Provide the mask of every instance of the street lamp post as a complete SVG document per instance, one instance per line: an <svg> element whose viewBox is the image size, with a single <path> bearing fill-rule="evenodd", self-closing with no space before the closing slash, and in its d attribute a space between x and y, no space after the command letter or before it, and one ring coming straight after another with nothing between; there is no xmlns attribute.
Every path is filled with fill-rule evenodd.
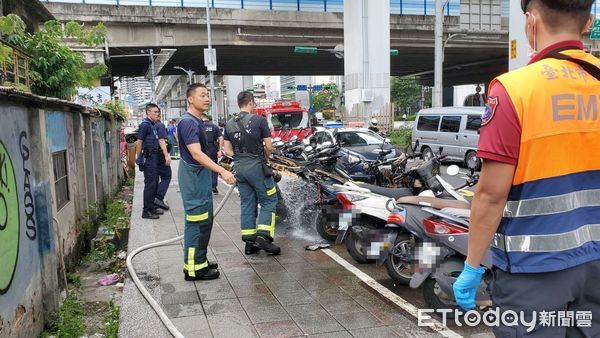
<svg viewBox="0 0 600 338"><path fill-rule="evenodd" d="M432 101L433 107L441 107L443 104L443 55L443 24L444 18L443 16L444 0L435 0L435 18L434 61L434 87Z"/></svg>
<svg viewBox="0 0 600 338"><path fill-rule="evenodd" d="M192 77L195 72L196 71L190 70L192 69L187 70L180 66L175 66L172 68L184 71L187 74L188 78L188 85L191 85L193 80L192 81Z"/></svg>
<svg viewBox="0 0 600 338"><path fill-rule="evenodd" d="M149 49L149 53L151 69L151 91L152 91L151 96L151 100L154 104L156 101L156 90L155 79L155 75L154 58L153 49Z"/></svg>
<svg viewBox="0 0 600 338"><path fill-rule="evenodd" d="M218 122L218 113L217 109L214 109L216 100L215 94L214 83L214 74L212 70L209 70L210 78L210 84L211 106L211 112L213 117L213 121ZM210 13L210 1L206 0L206 7L207 29L207 33L209 56L210 60L209 61L210 64L213 64L212 55L212 41L211 36Z"/></svg>

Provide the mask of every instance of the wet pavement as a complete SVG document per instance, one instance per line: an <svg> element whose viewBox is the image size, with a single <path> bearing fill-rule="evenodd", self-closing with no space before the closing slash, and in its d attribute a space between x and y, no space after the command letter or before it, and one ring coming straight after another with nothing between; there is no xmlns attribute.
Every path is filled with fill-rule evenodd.
<svg viewBox="0 0 600 338"><path fill-rule="evenodd" d="M208 260L218 262L221 278L211 281L186 282L183 278L183 241L143 252L134 259L135 270L177 328L185 337L373 337L441 337L440 333L429 328L417 326L417 319L376 291L324 252L304 250L307 244L322 242L311 227L315 223L301 214L299 205L291 208L285 222L278 221L275 241L282 249L282 255L272 256L265 253L249 256L243 254L244 244L240 239L239 210L239 197L233 193L220 214L216 216L209 248ZM172 208L157 220L141 219L143 175L138 172L136 177L129 245L129 252L142 245L175 237L183 233L184 213L176 178L177 161L173 162L173 179L165 200ZM167 337L169 333L129 279L126 280L121 311L120 337ZM425 307L419 290L393 286L384 268L371 265L357 266L381 284L418 307ZM461 336L490 337L488 329L455 330ZM331 249L347 261L354 264L342 245ZM220 182L220 194L215 196L215 207L220 202L227 188ZM300 195L303 188L294 186L296 193L284 195L285 199Z"/></svg>

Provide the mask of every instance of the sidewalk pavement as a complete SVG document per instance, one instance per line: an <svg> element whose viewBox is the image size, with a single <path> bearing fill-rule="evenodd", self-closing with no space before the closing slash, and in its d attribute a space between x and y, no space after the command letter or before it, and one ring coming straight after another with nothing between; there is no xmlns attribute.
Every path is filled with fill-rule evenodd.
<svg viewBox="0 0 600 338"><path fill-rule="evenodd" d="M182 241L163 247L151 249L135 256L134 265L138 275L153 296L161 305L176 327L187 337L398 337L439 337L436 333L417 326L414 319L380 296L343 267L322 252L305 251L304 246L309 243L297 238L286 238L276 233L275 243L282 247L282 255L272 256L261 251L258 255L247 256L243 253L244 245L240 237L240 213L239 198L234 191L220 214L216 216L209 248L208 259L219 264L221 275L218 280L189 282L183 280L183 248ZM184 212L177 182L177 161L172 161L173 177L166 199L171 208L158 220L141 219L142 207L143 173L136 173L129 245L129 252L143 245L172 238L183 234ZM121 337L166 337L170 335L152 309L138 291L129 277L125 282L119 331ZM226 192L226 186L220 183L220 194L214 197L215 208ZM281 233L281 227L275 231Z"/></svg>

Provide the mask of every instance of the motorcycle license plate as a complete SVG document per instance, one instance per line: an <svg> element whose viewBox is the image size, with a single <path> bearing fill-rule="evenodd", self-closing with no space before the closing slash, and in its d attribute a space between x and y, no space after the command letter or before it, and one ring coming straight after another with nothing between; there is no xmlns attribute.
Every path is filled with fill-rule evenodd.
<svg viewBox="0 0 600 338"><path fill-rule="evenodd" d="M338 231L345 231L350 227L352 219L352 214L350 213L341 213L339 217L339 222Z"/></svg>

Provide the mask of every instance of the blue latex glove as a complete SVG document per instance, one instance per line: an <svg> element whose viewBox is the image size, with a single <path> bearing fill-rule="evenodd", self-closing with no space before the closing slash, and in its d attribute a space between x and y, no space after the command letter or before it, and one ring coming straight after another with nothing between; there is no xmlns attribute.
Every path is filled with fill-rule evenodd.
<svg viewBox="0 0 600 338"><path fill-rule="evenodd" d="M464 269L453 285L453 289L457 304L463 309L468 310L475 308L475 296L482 277L485 271L484 267L475 268L464 262Z"/></svg>

